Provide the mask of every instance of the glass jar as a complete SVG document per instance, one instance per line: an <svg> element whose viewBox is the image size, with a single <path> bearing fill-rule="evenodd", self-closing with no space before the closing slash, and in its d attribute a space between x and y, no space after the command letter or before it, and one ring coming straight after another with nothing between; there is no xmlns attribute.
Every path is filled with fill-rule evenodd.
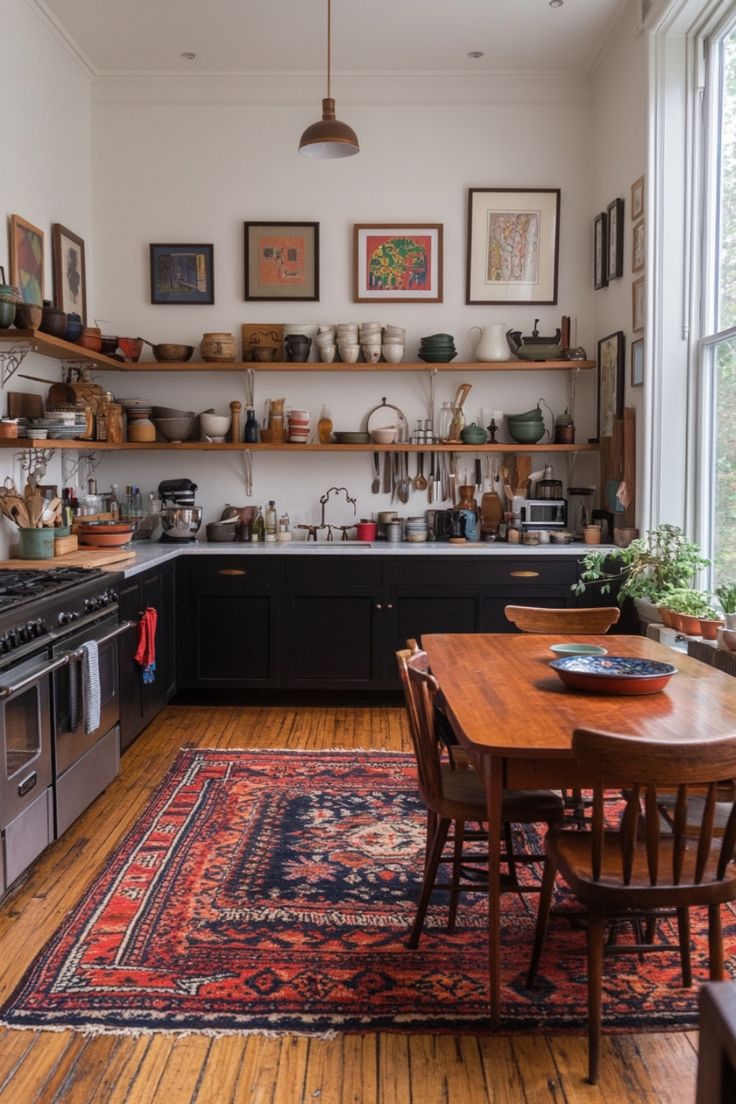
<svg viewBox="0 0 736 1104"><path fill-rule="evenodd" d="M330 412L329 406L325 404L321 408L318 425L318 439L320 444L327 444L331 443L333 430L333 423Z"/></svg>
<svg viewBox="0 0 736 1104"><path fill-rule="evenodd" d="M441 406L438 416L438 421L437 436L440 442L444 442L449 438L453 417L453 409L450 401L444 401Z"/></svg>

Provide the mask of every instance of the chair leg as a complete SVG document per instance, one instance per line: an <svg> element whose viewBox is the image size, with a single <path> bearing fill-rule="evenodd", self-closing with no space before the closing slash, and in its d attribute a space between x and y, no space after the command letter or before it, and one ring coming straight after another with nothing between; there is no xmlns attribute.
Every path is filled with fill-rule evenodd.
<svg viewBox="0 0 736 1104"><path fill-rule="evenodd" d="M602 1030L602 985L604 929L604 918L602 913L591 910L588 916L588 934L587 938L588 956L588 1015L589 1057L588 1080L591 1084L597 1084L599 1075L601 1028Z"/></svg>
<svg viewBox="0 0 736 1104"><path fill-rule="evenodd" d="M460 891L460 882L465 829L465 822L459 820L454 822L454 837L450 898L448 920L448 932L454 932Z"/></svg>
<svg viewBox="0 0 736 1104"><path fill-rule="evenodd" d="M516 866L513 853L513 839L512 826L508 821L504 821L503 826L504 844L506 851L506 862L510 878L516 883L518 882L516 870Z"/></svg>
<svg viewBox="0 0 736 1104"><path fill-rule="evenodd" d="M724 968L723 955L723 946L720 904L708 905L708 930L709 952L709 977L711 981L722 981Z"/></svg>
<svg viewBox="0 0 736 1104"><path fill-rule="evenodd" d="M427 820L424 863L425 869L429 861L431 852L432 844L435 836L437 825L437 814L430 809L427 809Z"/></svg>
<svg viewBox="0 0 736 1104"><path fill-rule="evenodd" d="M443 818L438 821L432 844L430 855L424 871L423 882L414 923L407 943L410 948L416 948L418 944L431 893L435 882L437 871L447 837L451 821Z"/></svg>
<svg viewBox="0 0 736 1104"><path fill-rule="evenodd" d="M549 855L544 862L544 868L540 894L534 944L526 981L526 987L531 989L535 980L542 948L545 939L547 928L556 872L556 868Z"/></svg>
<svg viewBox="0 0 736 1104"><path fill-rule="evenodd" d="M677 909L678 934L681 963L682 982L684 987L690 987L692 984L692 975L690 949L690 932L689 911L686 907Z"/></svg>

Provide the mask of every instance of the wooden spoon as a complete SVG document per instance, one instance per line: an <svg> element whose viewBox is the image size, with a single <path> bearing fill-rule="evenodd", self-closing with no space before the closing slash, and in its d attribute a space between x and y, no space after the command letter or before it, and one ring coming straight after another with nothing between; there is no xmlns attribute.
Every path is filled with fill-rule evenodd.
<svg viewBox="0 0 736 1104"><path fill-rule="evenodd" d="M421 451L417 455L417 473L414 480L414 489L420 491L426 490L428 485L427 479L425 478L423 473L424 455Z"/></svg>

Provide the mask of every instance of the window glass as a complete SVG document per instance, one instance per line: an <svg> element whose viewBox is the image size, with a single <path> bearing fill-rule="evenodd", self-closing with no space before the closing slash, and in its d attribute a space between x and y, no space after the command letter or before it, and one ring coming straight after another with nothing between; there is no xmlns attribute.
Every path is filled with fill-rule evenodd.
<svg viewBox="0 0 736 1104"><path fill-rule="evenodd" d="M736 326L736 30L732 30L723 41L722 100L721 110L719 216L720 233L719 288L719 331Z"/></svg>
<svg viewBox="0 0 736 1104"><path fill-rule="evenodd" d="M713 546L714 583L736 582L736 338L716 344L714 349L715 393L714 439L715 443L715 472Z"/></svg>

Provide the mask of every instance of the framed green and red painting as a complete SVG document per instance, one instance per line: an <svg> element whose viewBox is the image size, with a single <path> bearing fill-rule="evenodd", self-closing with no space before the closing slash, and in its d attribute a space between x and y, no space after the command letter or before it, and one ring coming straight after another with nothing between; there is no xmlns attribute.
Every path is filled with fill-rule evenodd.
<svg viewBox="0 0 736 1104"><path fill-rule="evenodd" d="M442 302L442 224L405 224L394 225L374 224L354 224L354 302Z"/></svg>

